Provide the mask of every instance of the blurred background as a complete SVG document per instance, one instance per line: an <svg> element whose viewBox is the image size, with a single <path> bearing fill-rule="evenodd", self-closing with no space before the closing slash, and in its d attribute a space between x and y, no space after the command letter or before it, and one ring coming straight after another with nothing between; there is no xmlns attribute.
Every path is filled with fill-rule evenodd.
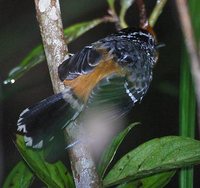
<svg viewBox="0 0 200 188"><path fill-rule="evenodd" d="M34 1L18 0L0 0L0 185L9 172L20 159L20 156L14 145L12 140L16 125L19 113L28 106L48 96L53 94L47 66L45 62L35 67L13 84L4 85L3 82L7 77L10 70L20 63L23 58L36 46L41 43L41 39L39 29L35 15ZM152 84L147 94L141 103L136 105L129 115L127 125L132 122L138 121L143 124L137 127L131 132L118 152L118 158L133 148L147 140L157 137L169 135L178 135L179 113L179 84L180 74L179 76L181 52L183 44L178 18L173 0L169 0L162 14L156 24L155 29L157 35L158 41L165 44L165 48L160 49L160 54L159 61L154 70L154 75ZM106 15L108 7L105 0L88 0L77 0L73 1L67 0L60 0L61 9L64 28L81 21L86 21ZM86 33L69 45L69 52L74 53L84 46L101 38L115 31L113 24L108 23L100 25ZM132 26L138 26L138 14L135 5L129 9L126 17L128 24ZM150 13L156 0L146 1L148 14ZM167 187L178 187L178 179L176 175ZM198 173L196 168L195 174Z"/></svg>

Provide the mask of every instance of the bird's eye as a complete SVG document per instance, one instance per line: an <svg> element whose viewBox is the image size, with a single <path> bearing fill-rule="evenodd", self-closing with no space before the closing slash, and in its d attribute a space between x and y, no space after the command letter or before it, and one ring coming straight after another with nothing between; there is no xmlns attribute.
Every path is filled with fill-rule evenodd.
<svg viewBox="0 0 200 188"><path fill-rule="evenodd" d="M149 41L148 41L151 46L154 46L155 44L153 39L151 38L150 37Z"/></svg>

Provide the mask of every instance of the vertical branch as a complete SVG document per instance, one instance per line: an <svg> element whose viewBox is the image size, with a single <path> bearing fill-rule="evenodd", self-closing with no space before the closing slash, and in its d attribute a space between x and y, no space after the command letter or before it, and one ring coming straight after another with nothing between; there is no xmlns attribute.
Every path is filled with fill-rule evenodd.
<svg viewBox="0 0 200 188"><path fill-rule="evenodd" d="M47 60L48 65L52 83L53 84L53 88L55 93L58 93L64 89L64 86L58 77L58 73L57 72L59 64L63 61L65 56L68 52L66 42L65 44L63 29L61 18L59 2L58 0L35 0L36 14L40 29L42 37L45 53Z"/></svg>
<svg viewBox="0 0 200 188"><path fill-rule="evenodd" d="M40 29L43 42L48 65L51 78L53 86L54 92L57 93L61 92L64 88L63 84L58 77L58 67L60 63L64 60L68 52L67 46L64 39L63 26L62 27L61 15L60 11L59 0L35 0L36 14ZM85 187L92 188L98 188L100 185L100 181L96 171L95 165L89 151L88 150L84 143L79 143L74 146L70 148L69 153L71 164L75 182L77 188ZM77 132L81 129L79 125L75 125L75 123L71 123L66 129L65 132L67 137L70 137L71 140L77 140L78 136Z"/></svg>
<svg viewBox="0 0 200 188"><path fill-rule="evenodd" d="M75 123L70 124L67 130L68 134L71 137L69 138L72 143L76 142L78 139L78 143L74 144L73 147L69 147L69 154L73 175L75 182L76 188L98 188L102 187L101 182L98 175L96 171L96 167L86 143L79 141L80 139L80 135L85 133L83 129L82 131L82 127L80 124L76 125L77 122L73 122ZM77 126L79 127L77 130Z"/></svg>
<svg viewBox="0 0 200 188"><path fill-rule="evenodd" d="M200 126L200 61L198 52L197 47L195 41L194 34L191 22L187 4L186 1L187 0L176 0L177 7L180 19L181 26L182 28L186 46L189 54L190 60L190 65L194 83L196 96L197 100L198 110L198 118L199 128Z"/></svg>

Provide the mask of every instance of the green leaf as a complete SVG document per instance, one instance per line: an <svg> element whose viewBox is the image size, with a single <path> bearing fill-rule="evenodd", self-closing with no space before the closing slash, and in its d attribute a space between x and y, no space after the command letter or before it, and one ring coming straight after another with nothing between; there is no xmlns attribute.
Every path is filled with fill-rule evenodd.
<svg viewBox="0 0 200 188"><path fill-rule="evenodd" d="M33 67L40 63L41 63L45 60L45 56L44 51L42 45L39 45L29 52L27 56L23 59L21 63L10 71L8 77L4 82L4 84L13 83L18 79L24 75L26 73ZM67 38L68 43L72 42L73 41L89 30L93 28L103 22L103 19L95 19L95 20L79 23L73 25L69 27L64 30L65 37Z"/></svg>
<svg viewBox="0 0 200 188"><path fill-rule="evenodd" d="M106 170L113 159L117 151L117 150L124 139L129 132L132 128L139 124L140 123L134 123L130 125L118 135L112 140L111 144L107 147L102 156L98 166L98 171L101 177L105 176L104 175Z"/></svg>
<svg viewBox="0 0 200 188"><path fill-rule="evenodd" d="M133 4L135 0L120 0L121 8L121 12L123 10L125 13L127 11L129 7Z"/></svg>
<svg viewBox="0 0 200 188"><path fill-rule="evenodd" d="M4 183L3 188L28 188L31 184L34 178L34 176L32 172L30 170L26 165L25 163L21 161L14 167L7 177Z"/></svg>
<svg viewBox="0 0 200 188"><path fill-rule="evenodd" d="M144 188L163 188L171 179L174 176L175 172L176 171L171 171L169 172L165 172L153 175L146 178L141 179L131 182L120 185L115 188L139 188L137 187Z"/></svg>
<svg viewBox="0 0 200 188"><path fill-rule="evenodd" d="M162 12L164 7L165 7L165 6L167 2L167 0L158 0L160 1L156 1L156 4L149 18L149 24L151 27L155 27L154 26L157 21L157 20Z"/></svg>
<svg viewBox="0 0 200 188"><path fill-rule="evenodd" d="M39 150L36 151L26 147L22 136L17 135L16 145L21 155L37 177L50 187L57 188L64 188L62 187L69 188L73 188L74 184L71 176L66 168L63 164L63 163L59 161L53 164L50 164L45 161L43 157L43 151Z"/></svg>
<svg viewBox="0 0 200 188"><path fill-rule="evenodd" d="M195 35L195 37L197 45L198 46L200 38L200 19L196 19L200 16L199 7L200 9L200 1L196 0L192 0L188 1L189 8L192 24Z"/></svg>
<svg viewBox="0 0 200 188"><path fill-rule="evenodd" d="M115 165L104 179L104 185L107 186L124 183L128 181L134 180L155 174L155 173L167 171L185 166L193 165L200 163L200 142L189 138L174 136L165 137L154 139L143 144L139 146L121 158Z"/></svg>
<svg viewBox="0 0 200 188"><path fill-rule="evenodd" d="M168 184L168 183L175 174L176 171L171 171L169 172L165 172L153 175L154 176L150 176L146 178L140 180L140 181L143 186L143 188L159 188L166 187L164 186Z"/></svg>
<svg viewBox="0 0 200 188"><path fill-rule="evenodd" d="M28 54L22 61L19 65L14 68L9 72L8 77L4 82L4 84L12 84L18 79L21 77L33 67L38 64L44 61L45 60L45 56L42 45L39 45L30 52Z"/></svg>
<svg viewBox="0 0 200 188"><path fill-rule="evenodd" d="M196 99L193 84L192 78L190 70L190 62L186 48L184 47L182 50L181 66L180 91L180 103L179 101L180 107L180 121L179 127L180 131L180 135L194 138L195 134L196 120ZM200 17L199 7L200 9L200 1L198 0L191 0L189 1L188 2L188 6L191 18L192 26L194 31L196 42L196 44L199 44L200 34L200 20L196 18ZM189 167L180 170L179 183L181 188L193 187L194 182L193 173L194 175L193 168Z"/></svg>
<svg viewBox="0 0 200 188"><path fill-rule="evenodd" d="M195 133L195 129L196 121L195 123L196 117L196 112L195 114L196 108L196 102L194 89L192 80L192 76L191 76L189 63L188 56L186 50L184 48L181 67L180 90L179 100L180 100L179 104L180 104L179 108L180 112L179 131L181 136L185 136L189 137L194 138ZM188 167L186 168L181 170L180 175L179 181L183 188L184 187L193 187L193 172L192 168Z"/></svg>
<svg viewBox="0 0 200 188"><path fill-rule="evenodd" d="M107 0L107 2L111 10L115 12L115 7L114 6L115 0Z"/></svg>
<svg viewBox="0 0 200 188"><path fill-rule="evenodd" d="M128 9L134 2L134 0L120 0L121 7L119 16L120 24L121 27L124 28L128 27L128 26L125 21L125 16Z"/></svg>
<svg viewBox="0 0 200 188"><path fill-rule="evenodd" d="M91 29L95 27L104 21L103 19L95 19L95 20L84 22L78 23L73 25L69 27L64 30L64 34L67 40L67 43L69 43L73 41Z"/></svg>

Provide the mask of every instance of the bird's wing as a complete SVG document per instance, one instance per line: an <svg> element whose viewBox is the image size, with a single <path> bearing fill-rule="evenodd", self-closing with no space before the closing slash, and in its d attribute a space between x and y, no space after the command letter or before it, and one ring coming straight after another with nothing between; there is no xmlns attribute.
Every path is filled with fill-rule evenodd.
<svg viewBox="0 0 200 188"><path fill-rule="evenodd" d="M113 115L116 117L119 117L125 114L129 111L136 101L137 100L133 101L130 96L128 88L126 87L127 81L125 77L115 74L113 74L101 80L92 91L89 97L86 107L86 109L93 110L91 109L99 108L107 110L112 109L114 113Z"/></svg>
<svg viewBox="0 0 200 188"><path fill-rule="evenodd" d="M99 107L105 109L114 109L114 114L113 114L116 118L126 114L134 105L137 102L142 100L148 89L151 80L144 80L142 83L141 80L134 80L136 81L131 80L126 76L121 76L118 74L111 74L111 75L101 80L92 91L89 96L86 108L91 110Z"/></svg>
<svg viewBox="0 0 200 188"><path fill-rule="evenodd" d="M103 59L103 54L94 47L94 45L90 45L92 46L87 46L83 48L80 52L77 53L73 56L66 60L59 66L58 71L59 78L63 81L66 80L71 80L76 78L80 75L87 74L91 72Z"/></svg>

